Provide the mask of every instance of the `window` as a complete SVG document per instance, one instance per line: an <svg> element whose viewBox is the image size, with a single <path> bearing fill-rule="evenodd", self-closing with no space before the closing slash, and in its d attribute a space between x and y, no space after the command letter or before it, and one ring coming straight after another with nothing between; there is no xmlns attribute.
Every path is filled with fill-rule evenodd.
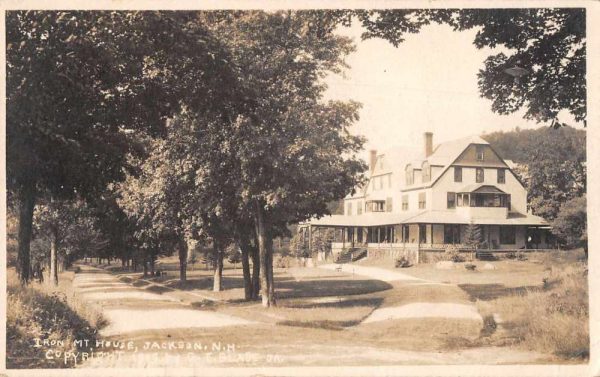
<svg viewBox="0 0 600 377"><path fill-rule="evenodd" d="M411 185L414 183L413 170L411 166L412 165L407 165L405 172L406 182L406 186Z"/></svg>
<svg viewBox="0 0 600 377"><path fill-rule="evenodd" d="M392 212L392 198L390 197L389 196L386 200L386 212Z"/></svg>
<svg viewBox="0 0 600 377"><path fill-rule="evenodd" d="M444 226L444 243L447 244L458 244L461 242L460 239L460 225L456 224L447 224L445 225Z"/></svg>
<svg viewBox="0 0 600 377"><path fill-rule="evenodd" d="M385 207L385 201L371 201L367 202L367 212L383 212Z"/></svg>
<svg viewBox="0 0 600 377"><path fill-rule="evenodd" d="M476 168L476 183L483 183L484 181L484 169L482 168Z"/></svg>
<svg viewBox="0 0 600 377"><path fill-rule="evenodd" d="M409 209L409 206L408 195L403 195L402 198L402 210L405 211Z"/></svg>
<svg viewBox="0 0 600 377"><path fill-rule="evenodd" d="M500 243L503 244L514 245L516 242L516 236L515 227L513 226L500 226Z"/></svg>
<svg viewBox="0 0 600 377"><path fill-rule="evenodd" d="M457 182L462 182L462 167L454 167L454 181Z"/></svg>
<svg viewBox="0 0 600 377"><path fill-rule="evenodd" d="M497 183L502 184L506 183L505 182L505 169L498 169L497 172Z"/></svg>
<svg viewBox="0 0 600 377"><path fill-rule="evenodd" d="M477 145L476 148L476 157L477 161L483 161L484 159L484 146L482 145Z"/></svg>
<svg viewBox="0 0 600 377"><path fill-rule="evenodd" d="M456 193L452 192L448 192L447 195L447 207L448 209L452 209L456 207Z"/></svg>
<svg viewBox="0 0 600 377"><path fill-rule="evenodd" d="M352 204L350 201L347 205L347 215L352 215Z"/></svg>
<svg viewBox="0 0 600 377"><path fill-rule="evenodd" d="M456 205L459 207L461 207L465 206L465 207L469 206L470 202L470 197L468 193L459 193L455 196L457 197L457 201Z"/></svg>
<svg viewBox="0 0 600 377"><path fill-rule="evenodd" d="M357 205L357 214L360 215L361 215L363 211L363 207L361 202L358 202Z"/></svg>
<svg viewBox="0 0 600 377"><path fill-rule="evenodd" d="M402 225L402 242L409 242L409 226L407 225Z"/></svg>
<svg viewBox="0 0 600 377"><path fill-rule="evenodd" d="M418 206L419 208L420 209L425 209L426 207L426 193L422 192L423 193L419 193L419 198L418 196L419 202Z"/></svg>
<svg viewBox="0 0 600 377"><path fill-rule="evenodd" d="M422 182L425 183L430 181L431 179L431 170L430 166L428 162L424 162L422 166Z"/></svg>

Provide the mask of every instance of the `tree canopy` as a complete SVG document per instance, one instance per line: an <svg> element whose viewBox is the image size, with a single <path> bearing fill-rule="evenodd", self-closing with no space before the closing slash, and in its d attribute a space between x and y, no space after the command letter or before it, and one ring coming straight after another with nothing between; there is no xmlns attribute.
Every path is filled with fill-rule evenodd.
<svg viewBox="0 0 600 377"><path fill-rule="evenodd" d="M109 183L124 179L129 154L140 152L130 136L133 130L155 136L162 133L166 119L180 108L183 102L196 110L224 114L238 101L244 102L243 95L236 96L235 67L228 63L227 52L196 19L196 12L60 11L9 11L6 18L7 42L7 164L9 199L16 196L20 203L19 255L21 276L24 282L28 281L29 245L31 237L31 222L36 195L48 193L59 200L82 196L93 200Z"/></svg>
<svg viewBox="0 0 600 377"><path fill-rule="evenodd" d="M542 128L531 130L523 130L517 129L507 132L498 132L482 135L501 156L523 165L526 169L521 169L520 177L528 191L528 201L534 213L547 219L551 220L555 218L561 205L572 198L580 196L586 192L587 171L586 154L586 131L568 127L563 127L559 129Z"/></svg>
<svg viewBox="0 0 600 377"><path fill-rule="evenodd" d="M433 23L448 24L456 31L478 30L473 43L479 49L486 47L492 48L499 47L502 51L489 56L478 74L480 94L492 102L492 110L500 114L508 114L524 109L524 118L542 122L550 121L555 128L564 124L558 121L558 115L561 110L569 111L576 121L586 122L587 109L586 102L586 16L584 8L523 8L519 9L407 9L359 11L330 15L342 23L349 23L354 14L365 28L362 38L382 38L397 46L404 41L406 34L419 32L423 26ZM517 66L517 77L508 73Z"/></svg>

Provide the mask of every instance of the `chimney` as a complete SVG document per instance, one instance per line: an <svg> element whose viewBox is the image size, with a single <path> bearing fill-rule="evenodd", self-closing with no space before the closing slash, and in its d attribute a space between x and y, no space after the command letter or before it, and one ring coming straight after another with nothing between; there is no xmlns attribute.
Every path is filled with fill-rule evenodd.
<svg viewBox="0 0 600 377"><path fill-rule="evenodd" d="M424 142L425 158L427 158L432 154L433 150L433 133L431 132L425 132L424 135Z"/></svg>
<svg viewBox="0 0 600 377"><path fill-rule="evenodd" d="M374 171L377 157L377 150L370 150L369 169L371 173Z"/></svg>

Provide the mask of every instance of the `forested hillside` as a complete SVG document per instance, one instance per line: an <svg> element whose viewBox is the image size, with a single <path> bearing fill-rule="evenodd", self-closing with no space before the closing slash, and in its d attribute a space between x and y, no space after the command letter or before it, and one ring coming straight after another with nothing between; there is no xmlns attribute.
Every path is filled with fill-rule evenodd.
<svg viewBox="0 0 600 377"><path fill-rule="evenodd" d="M516 170L521 177L528 190L528 199L533 213L544 217L549 220L556 218L561 205L570 199L584 195L586 191L586 130L569 127L561 127L557 129L546 127L535 129L522 130L518 128L505 132L496 132L482 135L503 158L512 160L520 165Z"/></svg>

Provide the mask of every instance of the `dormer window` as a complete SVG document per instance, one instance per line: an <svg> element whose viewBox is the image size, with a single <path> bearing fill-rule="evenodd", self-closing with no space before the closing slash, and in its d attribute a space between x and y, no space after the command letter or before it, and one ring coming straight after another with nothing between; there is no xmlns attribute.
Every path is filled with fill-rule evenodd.
<svg viewBox="0 0 600 377"><path fill-rule="evenodd" d="M484 146L482 145L477 145L476 148L476 157L477 161L484 161Z"/></svg>
<svg viewBox="0 0 600 377"><path fill-rule="evenodd" d="M424 162L422 166L422 182L425 183L430 181L431 179L431 168L428 162Z"/></svg>
<svg viewBox="0 0 600 377"><path fill-rule="evenodd" d="M413 169L411 165L409 165L411 164L407 165L405 170L406 184L408 186L413 184L414 182Z"/></svg>

